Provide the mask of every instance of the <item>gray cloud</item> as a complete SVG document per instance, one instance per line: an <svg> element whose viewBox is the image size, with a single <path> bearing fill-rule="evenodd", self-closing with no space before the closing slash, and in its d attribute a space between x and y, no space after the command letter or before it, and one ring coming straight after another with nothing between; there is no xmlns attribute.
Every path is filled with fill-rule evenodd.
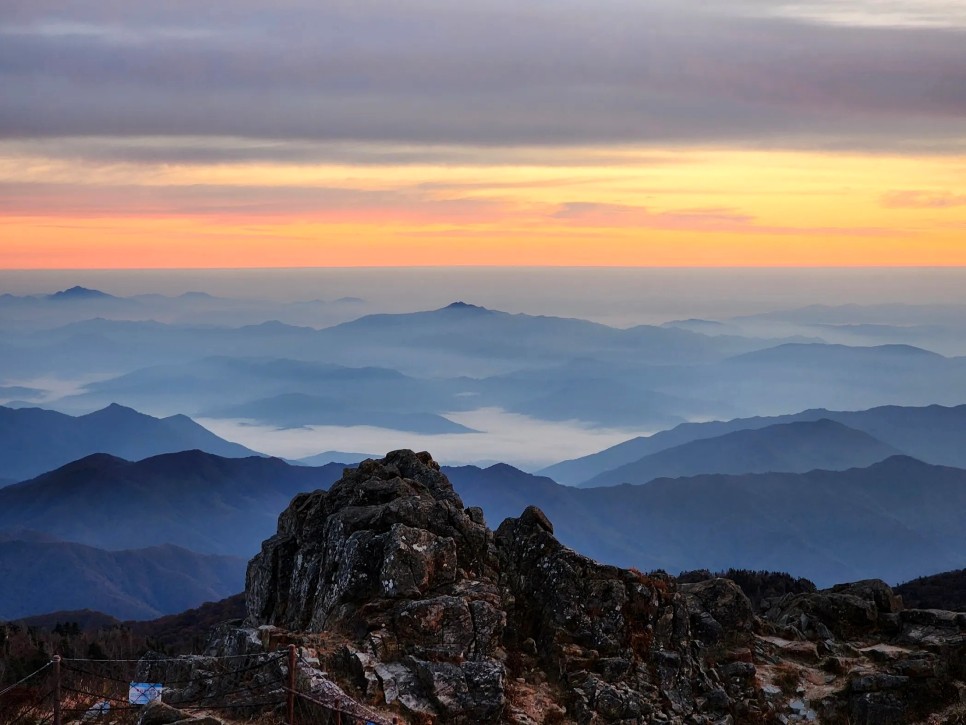
<svg viewBox="0 0 966 725"><path fill-rule="evenodd" d="M757 0L729 3L727 14L695 0L639 2L516 1L379 3L368 0L312 2L134 3L106 0L73 5L45 0L9 0L0 11L0 138L39 138L61 136L231 136L249 139L491 146L702 143L831 148L878 148L926 150L962 149L966 111L966 32L960 27L858 27L776 17ZM277 158L270 147L237 152Z"/></svg>
<svg viewBox="0 0 966 725"><path fill-rule="evenodd" d="M454 197L442 198L416 189L365 190L332 187L187 185L152 186L134 185L83 185L48 183L8 183L0 183L0 211L24 214L80 216L166 214L217 217L228 215L235 217L303 216L307 218L355 219L381 216L399 221L427 221L450 223L472 223L476 221L490 221L496 213L507 213L509 205L497 200Z"/></svg>

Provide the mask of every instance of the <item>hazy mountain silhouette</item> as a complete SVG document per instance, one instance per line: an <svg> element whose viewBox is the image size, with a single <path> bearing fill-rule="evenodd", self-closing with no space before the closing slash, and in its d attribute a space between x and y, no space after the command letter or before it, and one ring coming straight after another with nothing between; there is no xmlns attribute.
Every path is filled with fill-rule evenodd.
<svg viewBox="0 0 966 725"><path fill-rule="evenodd" d="M904 605L909 608L938 609L966 612L966 569L959 569L921 577L906 582L895 588L896 593L902 596Z"/></svg>
<svg viewBox="0 0 966 725"><path fill-rule="evenodd" d="M519 513L527 503L544 509L563 543L602 561L646 570L660 568L673 572L701 568L721 571L730 567L784 571L809 578L821 586L875 576L894 583L916 576L966 566L966 529L962 525L962 513L966 508L966 470L929 465L905 456L894 456L867 468L836 471L703 476L656 480L646 485L581 489L559 485L545 477L533 476L501 466L483 470L470 467L445 469L466 505L481 505L491 526Z"/></svg>
<svg viewBox="0 0 966 725"><path fill-rule="evenodd" d="M493 526L533 503L546 511L565 544L602 561L645 569L747 568L788 571L821 584L872 577L894 582L966 565L966 533L960 515L966 508L966 470L929 465L905 456L894 456L872 466L841 471L700 476L652 481L647 485L577 489L500 464L487 468L443 467L467 505L481 505ZM295 493L327 487L343 473L340 463L318 468L291 466L275 458L226 459L195 451L161 456L134 463L103 455L88 457L31 481L0 490L0 528L25 527L104 548L138 548L171 540L198 551L248 555L274 530L276 517Z"/></svg>
<svg viewBox="0 0 966 725"><path fill-rule="evenodd" d="M68 289L51 294L46 296L46 299L59 302L74 302L80 300L95 300L116 299L113 295L94 289L87 288L80 286L75 286Z"/></svg>
<svg viewBox="0 0 966 725"><path fill-rule="evenodd" d="M288 393L239 404L220 407L203 412L202 417L251 419L260 423L282 427L296 427L316 425L341 426L372 426L424 434L467 433L475 431L437 414L417 410L405 411L370 409L351 400L308 395L300 393ZM396 408L394 401L386 407Z"/></svg>
<svg viewBox="0 0 966 725"><path fill-rule="evenodd" d="M819 420L777 424L758 429L741 430L711 438L694 441L660 451L619 467L599 474L581 484L586 487L617 485L623 483L642 484L659 477L672 478L717 473L731 474L777 472L805 472L816 469L839 470L866 466L902 452L869 435L823 417Z"/></svg>
<svg viewBox="0 0 966 725"><path fill-rule="evenodd" d="M327 399L330 406L344 416L349 416L353 409L399 414L423 411L433 413L455 409L454 395L464 386L457 381L416 379L385 367L350 367L328 363L282 358L214 356L185 363L151 366L88 385L85 394L61 401L61 405L93 405L105 400L122 400L143 408L184 411L196 415L215 412L237 417L240 412L250 414L242 417L275 418L288 416L298 419L294 411L287 413L285 405L270 399L287 395L313 396ZM308 410L318 414L319 405L306 400Z"/></svg>
<svg viewBox="0 0 966 725"><path fill-rule="evenodd" d="M297 492L326 488L342 474L343 466L337 463L318 468L291 466L275 458L224 458L198 451L167 454L133 462L103 454L91 455L31 480L0 489L0 529L22 527L50 533L62 539L109 549L139 548L173 542L199 552L247 556L256 551L261 541L275 531L277 515Z"/></svg>
<svg viewBox="0 0 966 725"><path fill-rule="evenodd" d="M742 402L748 411L767 414L781 414L790 409L836 406L856 410L887 403L914 406L942 403L960 403L964 400L958 391L966 389L966 358L950 358L909 345L852 346L823 344L783 344L771 348L749 352L723 361L709 380L694 379L689 382L694 394L706 398L721 394Z"/></svg>
<svg viewBox="0 0 966 725"><path fill-rule="evenodd" d="M36 408L14 409L0 406L0 477L17 481L26 479L91 454L101 452L135 460L163 453L197 449L228 457L244 457L259 454L243 446L222 439L182 414L159 419L113 403L104 409L85 415L74 417L53 411Z"/></svg>
<svg viewBox="0 0 966 725"><path fill-rule="evenodd" d="M381 454L335 451L325 451L320 453L294 460L287 461L295 465L312 466L321 466L335 462L342 463L348 465L353 465L369 458L380 458Z"/></svg>
<svg viewBox="0 0 966 725"><path fill-rule="evenodd" d="M795 414L770 417L757 417L702 423L686 423L650 436L634 438L594 454L552 465L537 472L564 483L578 484L605 472L633 462L667 449L697 440L712 438L736 431L759 429L778 424L829 419L870 435L883 443L927 462L966 468L966 446L962 445L966 431L966 405L951 407L931 405L925 407L883 406L860 411L832 411L824 409L810 409Z"/></svg>
<svg viewBox="0 0 966 725"><path fill-rule="evenodd" d="M246 560L238 557L202 555L171 544L135 550L109 551L75 543L12 540L0 542L0 571L3 581L0 591L0 619L13 619L56 609L93 609L122 619L147 619L178 612L206 601L220 599L238 590L244 583Z"/></svg>
<svg viewBox="0 0 966 725"><path fill-rule="evenodd" d="M690 362L716 360L742 352L766 347L775 343L736 337L712 337L684 330L645 325L621 329L581 319L506 313L456 301L441 309L411 313L370 315L319 331L322 338L333 343L350 343L357 346L420 348L483 358L530 361L556 361L581 355L592 349L600 357L623 357L633 353L640 362Z"/></svg>
<svg viewBox="0 0 966 725"><path fill-rule="evenodd" d="M151 293L120 297L79 285L55 293L23 295L0 294L0 316L18 327L40 325L48 329L97 317L129 321L154 320L159 322L234 326L260 323L274 318L291 325L310 325L317 327L335 324L358 316L365 311L364 299L348 297L332 300L317 299L290 301L227 298L196 291L173 295Z"/></svg>

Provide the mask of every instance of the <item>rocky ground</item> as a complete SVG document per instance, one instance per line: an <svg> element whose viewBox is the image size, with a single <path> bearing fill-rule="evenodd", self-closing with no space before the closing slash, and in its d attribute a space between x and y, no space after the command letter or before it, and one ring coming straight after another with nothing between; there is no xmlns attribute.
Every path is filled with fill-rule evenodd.
<svg viewBox="0 0 966 725"><path fill-rule="evenodd" d="M480 509L466 509L429 454L397 451L348 471L331 489L298 495L280 517L278 530L249 565L247 584L248 628L220 631L209 654L237 652L240 645L256 658L287 642L300 645L300 676L307 689L382 722L511 723L677 723L700 724L817 722L862 725L921 722L960 723L966 694L966 614L906 609L885 583L870 581L768 600L757 614L736 584L723 578L679 585L664 573L643 574L597 563L559 544L543 512L531 507L491 532Z"/></svg>

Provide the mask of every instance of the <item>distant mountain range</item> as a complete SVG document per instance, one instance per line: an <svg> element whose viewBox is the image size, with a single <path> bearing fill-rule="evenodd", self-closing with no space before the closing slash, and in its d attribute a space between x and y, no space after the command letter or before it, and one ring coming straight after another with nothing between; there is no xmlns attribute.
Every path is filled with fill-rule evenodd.
<svg viewBox="0 0 966 725"><path fill-rule="evenodd" d="M311 466L322 466L334 462L343 463L349 466L352 466L368 458L380 458L382 454L335 451L325 451L314 455L294 460L289 460L288 462L296 465Z"/></svg>
<svg viewBox="0 0 966 725"><path fill-rule="evenodd" d="M755 468L737 469L752 464L749 455L755 455L755 445L783 446L786 439L790 450L773 450L772 470L790 471L863 465L862 456L886 456L898 451L931 463L966 468L966 405L951 407L931 405L923 407L884 406L862 411L835 411L812 409L791 415L734 419L726 422L686 423L650 436L635 438L594 454L552 465L537 472L564 483L575 485L596 480L618 483L628 480L644 482L640 475L633 478L611 472L642 462L642 471L651 465L677 463L666 475L685 475L702 472L754 472ZM811 430L812 434L821 431L822 446L811 448L803 459L801 446L809 443L808 436L797 442L785 438L790 431L809 432L807 428L790 429L777 426L824 419L851 428L851 433L829 427ZM863 449L853 463L849 462L849 441ZM690 453L703 456L713 454L716 458L705 465L701 460L687 461ZM758 436L722 437L738 431L764 431ZM856 431L872 436L880 446L854 436ZM697 447L687 445L702 440L710 441ZM683 470L688 467L706 467L704 471ZM663 457L651 458L664 451Z"/></svg>
<svg viewBox="0 0 966 725"><path fill-rule="evenodd" d="M202 412L201 417L250 419L260 423L289 428L307 426L371 426L424 434L469 433L475 431L435 413L394 411L395 404L373 409L353 402L350 395L346 394L340 398L315 396L298 393L287 393L244 403L224 406Z"/></svg>
<svg viewBox="0 0 966 725"><path fill-rule="evenodd" d="M217 297L203 292L188 292L178 295L144 294L121 296L82 286L76 286L53 293L24 295L0 294L0 319L15 328L40 324L50 327L97 317L120 320L143 320L151 318L166 322L187 322L191 324L250 324L275 319L291 324L329 325L359 316L367 309L363 299L348 297L330 300L309 300L290 302L275 302L266 300Z"/></svg>
<svg viewBox="0 0 966 725"><path fill-rule="evenodd" d="M519 513L527 503L544 509L563 543L602 561L646 570L662 568L672 572L702 568L721 571L730 567L782 571L807 577L820 586L874 576L895 583L928 573L966 566L966 527L962 527L962 512L966 510L966 470L930 465L905 456L894 456L866 468L843 471L733 475L710 475L653 481L646 485L582 489L555 484L552 480L506 467L444 469L467 505L481 505L491 526Z"/></svg>
<svg viewBox="0 0 966 725"><path fill-rule="evenodd" d="M456 394L466 387L461 381L417 379L384 367L355 367L293 359L219 355L181 363L155 365L89 384L84 393L61 401L59 405L91 407L107 401L122 400L142 409L185 412L201 417L249 418L268 424L288 427L315 424L346 425L377 424L381 417L388 423L426 428L428 416L458 408ZM455 433L457 426L437 415L432 422L438 428L442 424Z"/></svg>
<svg viewBox="0 0 966 725"><path fill-rule="evenodd" d="M908 608L935 609L958 611L962 612L966 611L966 569L955 570L917 578L895 588L896 593L902 596L904 605Z"/></svg>
<svg viewBox="0 0 966 725"><path fill-rule="evenodd" d="M811 335L786 334L799 323L764 320L766 334L754 335L737 323L645 325L621 329L585 320L503 312L460 302L421 312L367 315L326 327L287 324L274 318L243 325L229 314L222 323L201 322L214 299L202 296L173 300L143 295L135 300L144 310L141 319L79 319L57 327L33 324L0 326L0 351L8 393L1 399L13 402L42 400L64 412L81 412L116 402L155 414L247 418L271 426L372 425L426 434L461 431L447 414L492 407L544 420L640 431L660 430L684 421L781 414L810 407L861 409L889 402L904 405L961 404L966 386L966 358L946 357L912 345L830 345L810 326ZM0 319L36 305L59 316L63 310L134 304L135 298L101 298L74 291L80 298L71 306L49 300L0 299ZM84 381L83 390L68 396L42 390L44 379ZM198 309L198 317L153 314L154 306Z"/></svg>
<svg viewBox="0 0 966 725"><path fill-rule="evenodd" d="M170 544L134 550L110 551L74 543L13 540L0 542L0 619L12 619L57 609L94 609L122 619L148 619L179 612L202 602L221 599L243 587L247 560L236 557L201 555Z"/></svg>
<svg viewBox="0 0 966 725"><path fill-rule="evenodd" d="M296 493L327 487L342 475L343 465L333 464L319 468L291 466L275 458L225 458L195 450L152 457L134 463L104 454L91 455L31 480L0 489L0 529L26 528L51 534L61 539L107 549L134 549L174 542L194 551L248 557L258 549L260 542L274 531L278 514Z"/></svg>
<svg viewBox="0 0 966 725"><path fill-rule="evenodd" d="M158 454L196 449L227 457L245 457L259 454L243 446L222 439L182 414L160 419L114 404L96 412L76 417L37 408L11 408L0 406L0 479L19 481L38 475L93 453L107 453L124 458L137 460Z"/></svg>
<svg viewBox="0 0 966 725"><path fill-rule="evenodd" d="M661 478L642 486L618 486L584 489L571 487L500 464L484 469L472 466L442 467L467 505L480 505L492 526L533 504L547 512L562 542L598 560L646 570L662 568L672 572L702 568L721 571L730 567L787 571L822 585L874 576L896 583L924 574L966 566L966 530L962 525L962 511L966 510L966 470L926 464L905 456L893 456L872 466L847 470ZM341 463L314 469L265 458L229 459L194 451L158 456L133 463L104 455L90 456L38 478L0 490L0 529L28 528L39 533L8 535L8 539L31 538L17 546L50 544L44 534L106 549L142 548L173 541L197 551L248 556L275 530L276 517L295 493L327 487L342 475ZM79 608L71 605L52 599L50 609Z"/></svg>
<svg viewBox="0 0 966 725"><path fill-rule="evenodd" d="M816 469L839 470L867 466L901 452L862 431L855 430L832 420L823 418L819 420L777 424L758 429L739 430L716 437L693 441L666 449L597 475L581 484L585 487L606 486L624 483L642 484L660 477L673 478L715 473L728 474L779 472L805 472Z"/></svg>

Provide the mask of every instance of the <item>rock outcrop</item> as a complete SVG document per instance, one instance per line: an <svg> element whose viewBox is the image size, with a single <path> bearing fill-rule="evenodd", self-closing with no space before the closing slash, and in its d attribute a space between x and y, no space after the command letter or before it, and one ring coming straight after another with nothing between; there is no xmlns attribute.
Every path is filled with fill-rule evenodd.
<svg viewBox="0 0 966 725"><path fill-rule="evenodd" d="M902 609L901 601L881 582L872 581L770 600L759 617L736 583L721 578L680 585L662 572L647 574L599 564L561 545L544 513L532 506L491 532L478 509L466 509L429 454L397 451L349 470L331 489L298 495L280 517L278 530L249 565L247 581L248 626L299 643L351 696L410 722L485 723L508 722L644 723L661 722L707 724L811 721L866 723L907 722L956 701L963 690L965 615Z"/></svg>

